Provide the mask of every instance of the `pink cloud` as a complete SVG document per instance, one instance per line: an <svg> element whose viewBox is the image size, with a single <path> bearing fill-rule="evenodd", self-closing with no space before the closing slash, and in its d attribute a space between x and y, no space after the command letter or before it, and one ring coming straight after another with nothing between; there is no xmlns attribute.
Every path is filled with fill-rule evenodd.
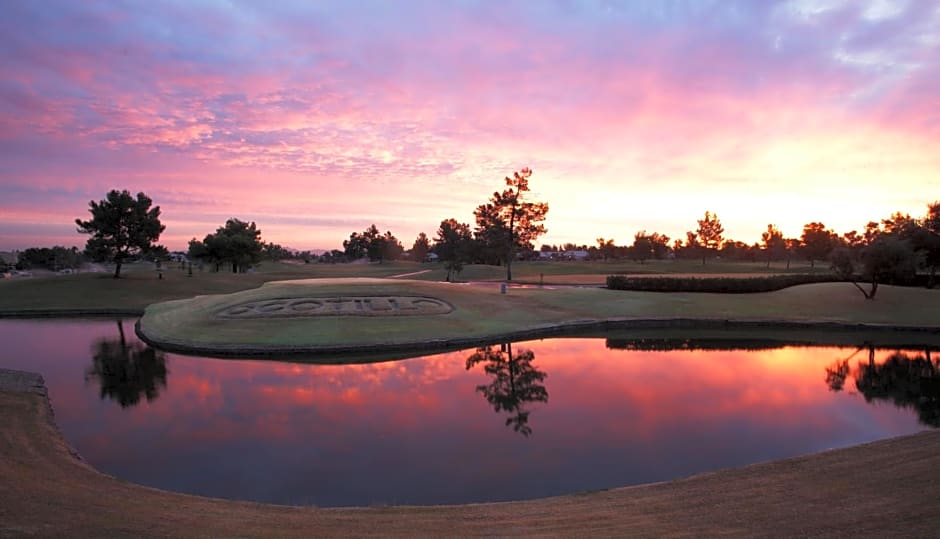
<svg viewBox="0 0 940 539"><path fill-rule="evenodd" d="M803 222L827 219L840 228L855 228L896 210L919 213L938 162L937 53L940 17L927 3L914 3L899 15L848 7L817 13L786 4L773 10L746 3L734 9L656 11L638 8L609 13L582 6L565 11L550 5L455 9L427 6L364 23L355 6L320 9L282 6L280 10L198 8L183 15L158 6L137 14L69 6L59 15L24 8L16 12L21 27L6 26L10 52L1 58L11 75L0 86L0 147L11 171L0 171L0 191L67 184L80 186L84 198L104 195L103 185L175 194L163 203L172 245L195 233L196 211L205 210L206 219L249 214L306 217L314 209L325 225L311 230L271 223L272 240L301 247L336 247L349 232L347 222L386 221L401 238L432 231L443 217L466 219L507 174L527 164L537 170L533 186L552 202L546 241L589 242L598 235L626 238L642 227L680 236L706 208L719 213L729 233L751 243L769 220L744 211L766 201L797 196L810 201L800 213L769 217L797 231ZM854 191L860 185L853 211L827 218L828 186ZM876 186L870 148L881 148L878 161L897 178L891 190ZM625 212L613 202L642 199L639 212ZM36 196L36 214L63 210ZM375 202L390 198L409 213L392 211ZM659 200L676 205L664 220Z"/></svg>

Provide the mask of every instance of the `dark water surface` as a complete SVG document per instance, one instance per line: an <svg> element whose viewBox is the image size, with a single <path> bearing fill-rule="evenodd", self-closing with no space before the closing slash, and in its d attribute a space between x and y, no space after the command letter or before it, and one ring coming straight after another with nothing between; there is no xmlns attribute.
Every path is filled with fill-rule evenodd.
<svg viewBox="0 0 940 539"><path fill-rule="evenodd" d="M940 424L936 361L922 350L870 350L864 348L796 347L750 350L635 350L649 345L600 337L552 339L428 356L391 362L343 366L190 357L154 351L136 340L131 319L123 321L123 341L116 320L0 320L0 367L40 372L45 378L61 431L88 462L105 473L154 487L216 497L323 506L394 504L435 504L524 499L672 479L700 472L798 455L905 434Z"/></svg>

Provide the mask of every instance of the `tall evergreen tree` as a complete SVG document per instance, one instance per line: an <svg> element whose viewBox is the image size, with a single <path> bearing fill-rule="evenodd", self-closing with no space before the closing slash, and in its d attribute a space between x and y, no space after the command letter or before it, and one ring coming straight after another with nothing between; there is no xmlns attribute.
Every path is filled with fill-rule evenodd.
<svg viewBox="0 0 940 539"><path fill-rule="evenodd" d="M474 213L477 220L477 236L485 245L494 249L500 259L506 263L507 273L507 280L512 280L512 262L520 248L531 249L533 241L547 231L543 224L549 208L547 203L526 201L526 197L530 190L528 181L532 173L531 169L525 168L514 173L512 178L505 177L506 189L501 192L495 192L488 203L478 206Z"/></svg>
<svg viewBox="0 0 940 539"><path fill-rule="evenodd" d="M703 219L697 221L699 226L698 227L696 236L699 244L703 250L702 255L702 264L705 265L707 256L709 252L714 253L721 247L724 229L716 214L706 211Z"/></svg>
<svg viewBox="0 0 940 539"><path fill-rule="evenodd" d="M166 228L159 220L160 206L151 207L153 202L148 196L141 192L134 197L126 190L121 191L113 190L107 194L105 199L98 202L90 201L89 208L92 218L86 222L75 218L78 232L91 235L86 244L86 254L94 260L111 262L115 264L114 278L119 278L122 265L126 259L134 255L147 252L155 248L160 235Z"/></svg>

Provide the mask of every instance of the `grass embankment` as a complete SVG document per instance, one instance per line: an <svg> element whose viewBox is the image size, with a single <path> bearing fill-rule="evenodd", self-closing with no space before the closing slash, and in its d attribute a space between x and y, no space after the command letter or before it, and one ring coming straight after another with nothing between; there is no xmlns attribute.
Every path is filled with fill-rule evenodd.
<svg viewBox="0 0 940 539"><path fill-rule="evenodd" d="M626 292L594 288L515 288L503 296L496 285L461 285L405 280L373 279L333 279L270 283L261 288L223 296L209 296L151 305L140 322L140 333L149 340L170 349L213 354L256 354L293 352L332 353L386 348L429 347L536 336L566 326L590 327L608 321L617 321L625 325L645 323L674 324L677 319L697 323L735 321L755 323L778 323L858 325L882 325L896 328L930 328L940 333L940 291L892 287L886 287L876 301L867 301L849 285L838 283L806 285L763 294L719 294ZM358 296L382 296L407 295L441 298L456 307L452 313L436 315L374 317L342 316L284 318L222 319L216 315L224 309L247 302L280 298Z"/></svg>
<svg viewBox="0 0 940 539"><path fill-rule="evenodd" d="M97 537L198 537L453 536L549 536L720 536L932 536L940 527L940 515L933 506L940 492L936 471L940 466L940 430L792 459L706 474L669 482L529 501L429 507L383 507L328 509L279 506L205 498L147 488L103 475L76 458L57 430L47 396L35 389L11 388L2 383L9 370L0 372L0 480L0 536Z"/></svg>

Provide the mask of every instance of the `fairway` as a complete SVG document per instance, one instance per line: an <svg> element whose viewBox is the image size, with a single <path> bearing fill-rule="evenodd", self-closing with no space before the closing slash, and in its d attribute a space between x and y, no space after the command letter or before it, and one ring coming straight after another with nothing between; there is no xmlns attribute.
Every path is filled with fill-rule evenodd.
<svg viewBox="0 0 940 539"><path fill-rule="evenodd" d="M161 278L152 263L125 264L121 279L113 279L109 273L86 273L0 280L0 316L21 315L31 316L81 314L140 314L151 303L210 294L223 294L256 288L268 282L316 278L399 278L442 283L447 275L442 264L400 261L383 263L311 264L265 261L249 273L214 272L194 270L191 276L186 270L171 265L164 268ZM785 273L829 272L804 264L794 264L789 271L784 263L774 263L769 270L763 263L716 262L702 266L700 262L687 260L636 262L619 260L615 261L546 261L520 262L513 265L516 284L573 285L602 286L609 274L696 276L723 276L746 277ZM456 278L460 282L499 282L505 279L505 267L469 264Z"/></svg>

